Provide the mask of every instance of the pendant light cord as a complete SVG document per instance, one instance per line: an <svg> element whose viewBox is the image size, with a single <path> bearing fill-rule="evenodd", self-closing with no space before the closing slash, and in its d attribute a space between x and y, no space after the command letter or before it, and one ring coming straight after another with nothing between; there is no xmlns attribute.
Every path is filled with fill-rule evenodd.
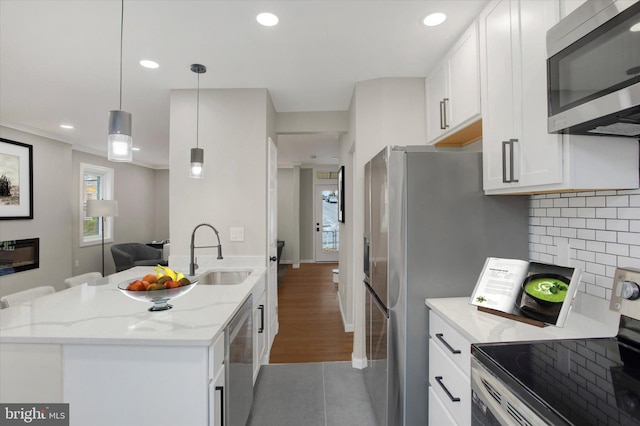
<svg viewBox="0 0 640 426"><path fill-rule="evenodd" d="M123 31L124 9L124 0L121 0L121 21L120 36L121 40L120 45L120 70L119 95L120 99L119 110L122 110L122 80L123 70L122 72L123 64Z"/></svg>
<svg viewBox="0 0 640 426"><path fill-rule="evenodd" d="M196 148L200 147L199 146L198 144L199 136L199 81L200 73L198 73L197 76L197 114L196 133Z"/></svg>

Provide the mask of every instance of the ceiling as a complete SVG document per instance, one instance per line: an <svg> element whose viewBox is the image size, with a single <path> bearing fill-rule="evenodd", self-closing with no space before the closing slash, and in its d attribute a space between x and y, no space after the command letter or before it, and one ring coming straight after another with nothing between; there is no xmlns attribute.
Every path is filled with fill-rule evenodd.
<svg viewBox="0 0 640 426"><path fill-rule="evenodd" d="M141 150L134 153L134 162L154 168L167 168L169 161L169 94L171 89L196 89L197 77L190 69L192 63L206 64L208 71L200 76L200 88L268 88L277 112L348 110L355 82L382 77L425 77L436 62L468 26L488 1L482 0L403 1L327 0L251 1L126 0L124 4L122 109L132 113L134 145ZM119 76L121 3L117 0L0 0L0 124L73 144L74 149L106 156L107 111L119 108ZM337 146L336 135L288 135L279 141L279 158L310 164L327 154L325 144ZM437 11L447 13L448 19L439 27L427 27L421 24L422 17ZM280 17L276 27L264 27L256 23L255 16L266 10ZM155 71L139 66L140 59L151 59L161 64ZM59 128L65 123L74 125L74 129Z"/></svg>

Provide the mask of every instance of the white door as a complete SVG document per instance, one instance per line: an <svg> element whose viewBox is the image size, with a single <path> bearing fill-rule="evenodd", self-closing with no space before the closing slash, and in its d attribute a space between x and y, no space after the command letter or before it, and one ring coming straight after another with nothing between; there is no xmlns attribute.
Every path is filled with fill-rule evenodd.
<svg viewBox="0 0 640 426"><path fill-rule="evenodd" d="M315 240L315 258L316 262L338 262L339 238L338 203L337 185L334 184L330 185L315 185L315 198L314 202L315 206L315 220L314 224Z"/></svg>
<svg viewBox="0 0 640 426"><path fill-rule="evenodd" d="M268 182L267 205L268 210L267 249L268 253L267 266L268 270L267 277L267 316L268 331L267 336L269 344L266 346L271 347L274 339L278 331L278 304L277 293L278 289L277 282L277 190L277 147L271 138L268 139Z"/></svg>

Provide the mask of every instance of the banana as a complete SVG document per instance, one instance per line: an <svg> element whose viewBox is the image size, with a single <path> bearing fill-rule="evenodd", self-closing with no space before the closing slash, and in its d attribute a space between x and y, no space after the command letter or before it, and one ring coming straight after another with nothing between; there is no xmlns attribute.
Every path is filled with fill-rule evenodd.
<svg viewBox="0 0 640 426"><path fill-rule="evenodd" d="M170 277L172 281L177 281L176 276L176 272L166 267L164 267L158 264L157 266L163 270L165 275Z"/></svg>
<svg viewBox="0 0 640 426"><path fill-rule="evenodd" d="M184 279L184 274L180 272L178 272L176 276L176 281L180 281L183 277Z"/></svg>

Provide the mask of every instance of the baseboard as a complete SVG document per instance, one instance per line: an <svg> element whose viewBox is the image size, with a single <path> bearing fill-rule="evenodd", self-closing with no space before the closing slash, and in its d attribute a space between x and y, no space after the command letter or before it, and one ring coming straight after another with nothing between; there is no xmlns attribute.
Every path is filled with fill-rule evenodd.
<svg viewBox="0 0 640 426"><path fill-rule="evenodd" d="M302 263L316 263L315 260L311 259L303 259L299 262Z"/></svg>
<svg viewBox="0 0 640 426"><path fill-rule="evenodd" d="M354 330L354 325L351 323L347 323L346 320L343 308L343 306L339 291L338 293L337 291L337 297L342 320L343 321L343 325L345 332L353 332Z"/></svg>
<svg viewBox="0 0 640 426"><path fill-rule="evenodd" d="M358 369L363 369L367 367L367 359L365 358L355 358L352 352L352 367Z"/></svg>
<svg viewBox="0 0 640 426"><path fill-rule="evenodd" d="M292 260L288 260L280 259L279 262L281 264L292 264L293 262Z"/></svg>
<svg viewBox="0 0 640 426"><path fill-rule="evenodd" d="M292 263L292 268L296 269L300 268L300 263L294 263L293 265Z"/></svg>

